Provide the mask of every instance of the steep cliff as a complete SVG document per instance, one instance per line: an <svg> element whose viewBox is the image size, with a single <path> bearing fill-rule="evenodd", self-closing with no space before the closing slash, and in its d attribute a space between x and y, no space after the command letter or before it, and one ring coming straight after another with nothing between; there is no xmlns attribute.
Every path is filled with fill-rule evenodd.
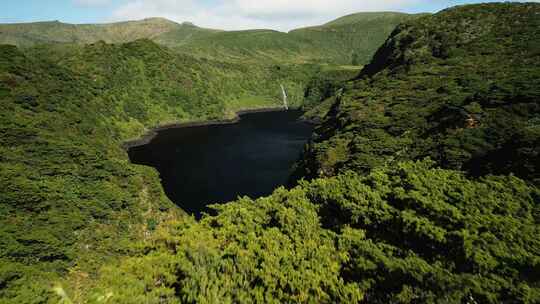
<svg viewBox="0 0 540 304"><path fill-rule="evenodd" d="M445 168L464 170L473 175L512 173L535 183L539 180L540 105L540 6L536 4L484 4L453 8L403 24L397 27L372 60L338 97L324 123L316 131L315 137L298 169L297 176L306 177L330 176L350 169L367 173L375 167L400 161L429 157Z"/></svg>

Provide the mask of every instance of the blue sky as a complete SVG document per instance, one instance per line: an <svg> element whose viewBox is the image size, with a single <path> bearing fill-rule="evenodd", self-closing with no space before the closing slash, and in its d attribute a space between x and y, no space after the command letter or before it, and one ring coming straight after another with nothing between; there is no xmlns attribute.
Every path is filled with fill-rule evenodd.
<svg viewBox="0 0 540 304"><path fill-rule="evenodd" d="M201 26L226 29L271 28L284 31L298 27L320 24L346 14L363 11L435 12L449 6L487 1L457 0L197 0L46 0L0 0L0 23L44 21L49 20L57 20L70 23L96 23L140 19L148 17L164 17L178 22L189 21Z"/></svg>

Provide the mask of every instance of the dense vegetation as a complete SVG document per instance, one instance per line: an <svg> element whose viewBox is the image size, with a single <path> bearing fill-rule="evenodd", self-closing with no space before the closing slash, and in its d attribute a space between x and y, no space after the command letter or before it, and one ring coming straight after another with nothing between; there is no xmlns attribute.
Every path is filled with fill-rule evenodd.
<svg viewBox="0 0 540 304"><path fill-rule="evenodd" d="M488 4L458 7L399 25L366 67L344 87L340 81L350 79L352 71L308 64L244 65L234 60L226 62L181 55L147 40L118 45L50 45L22 50L7 45L0 48L0 177L0 303L284 303L540 303L540 192L538 185L540 70L540 4ZM226 118L239 108L279 104L278 83L286 84L296 105L314 106L311 117L325 116L297 169L294 189L279 188L271 196L254 200L246 198L214 207L216 212L197 221L185 215L165 198L154 170L128 163L120 141L142 134L147 127L168 122Z"/></svg>
<svg viewBox="0 0 540 304"><path fill-rule="evenodd" d="M324 57L331 61L342 64L361 65L368 63L375 52L397 25L403 22L421 17L426 14L409 14L390 12L373 12L369 13L357 13L342 17L320 26L309 27L294 30L289 33L291 36L308 40L313 44L312 48L324 50Z"/></svg>
<svg viewBox="0 0 540 304"><path fill-rule="evenodd" d="M108 105L110 124L117 124L113 130L121 130L131 136L139 135L147 127L173 122L183 122L197 120L209 120L232 118L237 110L265 107L274 108L282 106L282 95L280 85L285 85L291 106L298 107L303 104L304 88L311 78L321 70L319 66L307 64L301 65L274 65L254 64L249 66L237 63L199 59L176 53L149 40L139 40L134 42L123 44L107 44L102 42L86 46L70 45L53 46L49 45L32 48L25 51L28 57L47 60L91 79L95 88L101 92L97 98L104 99ZM115 138L125 138L124 134L118 134Z"/></svg>
<svg viewBox="0 0 540 304"><path fill-rule="evenodd" d="M539 183L540 123L540 19L538 15L538 4L508 5L478 5L449 9L438 14L400 25L376 54L372 62L364 68L357 80L350 82L347 89L341 92L326 121L316 132L316 136L298 170L301 177L329 176L348 170L366 172L385 163L430 157L445 168L465 170L473 175L498 174L514 174L533 182Z"/></svg>
<svg viewBox="0 0 540 304"><path fill-rule="evenodd" d="M540 264L538 253L540 239L538 217L540 192L516 177L489 177L476 181L469 180L458 172L431 168L432 163L426 161L418 163L403 163L393 168L379 168L363 178L352 172L336 177L305 182L291 190L279 189L271 196L254 201L246 198L224 205L215 206L219 215L205 217L199 222L183 220L168 222L160 227L152 240L141 245L139 255L104 268L96 287L87 293L75 290L69 293L92 299L109 296L114 303L178 303L182 302L221 303L287 303L294 302L305 303L536 303L540 298L539 278Z"/></svg>
<svg viewBox="0 0 540 304"><path fill-rule="evenodd" d="M376 50L396 26L401 22L423 16L398 13L360 13L340 18L320 26L297 29L287 33L269 30L257 30L220 32L192 39L180 47L180 51L211 58L226 58L233 61L244 60L248 57L256 61L271 61L297 63L307 62L328 63L343 65L362 65L368 63Z"/></svg>
<svg viewBox="0 0 540 304"><path fill-rule="evenodd" d="M157 174L152 169L129 164L126 154L120 147L123 140L140 136L150 127L167 123L232 118L236 110L263 107L277 107L282 105L280 83L287 87L293 107L302 105L304 83L320 68L315 66L250 66L196 59L175 53L148 40L141 40L121 45L98 43L91 45L46 45L22 51L12 46L0 46L0 100L3 110L0 116L0 183L2 187L0 194L0 260L0 298L10 298L14 303L41 302L50 296L50 287L45 282L58 279L58 275L69 269L73 275L83 277L111 258L127 252L133 240L142 238L161 218L182 214L163 195Z"/></svg>
<svg viewBox="0 0 540 304"><path fill-rule="evenodd" d="M105 24L87 24L77 25L58 22L43 22L24 24L0 24L0 44L9 44L26 47L49 43L94 43L101 41L112 43L124 43L144 38L150 39L159 44L173 48L183 53L200 58L210 58L221 61L250 62L309 63L325 63L361 65L367 63L378 47L400 22L421 16L398 13L361 13L340 18L322 26L300 29L287 33L269 30L223 31L201 28L189 23L180 24L161 18L152 18L136 21Z"/></svg>
<svg viewBox="0 0 540 304"><path fill-rule="evenodd" d="M307 111L303 116L303 118L314 122L320 122L326 115L335 101L335 97L340 90L342 90L347 81L355 78L358 74L361 68L354 66L342 66L338 67L325 67L323 68L307 82L304 91L304 98L303 109Z"/></svg>
<svg viewBox="0 0 540 304"><path fill-rule="evenodd" d="M127 244L144 236L147 226L146 221L166 216L168 210L173 214L178 212L165 197L160 187L158 176L150 169L130 165L118 144L111 136L107 122L103 118L109 109L106 99L98 97L101 93L92 81L59 66L26 56L13 46L1 46L0 51L0 103L3 109L0 115L0 223L0 297L2 303L42 303L51 297L49 282L57 280L60 273L70 268L75 274L79 269L92 270L117 255L126 253Z"/></svg>

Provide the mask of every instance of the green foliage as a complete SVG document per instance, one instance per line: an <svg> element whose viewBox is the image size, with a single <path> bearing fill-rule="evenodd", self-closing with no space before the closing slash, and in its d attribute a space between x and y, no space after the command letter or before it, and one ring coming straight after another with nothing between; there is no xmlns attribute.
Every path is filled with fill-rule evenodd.
<svg viewBox="0 0 540 304"><path fill-rule="evenodd" d="M129 165L117 141L113 140L103 117L106 106L103 99L96 98L97 91L91 80L64 68L36 58L29 58L14 47L2 46L0 50L0 86L7 92L0 101L4 109L0 115L0 183L2 190L0 194L0 271L1 283L0 298L6 303L43 303L50 295L51 284L64 272L74 267L80 267L86 271L94 271L103 263L130 250L126 243L142 234L145 215L158 217L172 206L161 190L158 177L153 171Z"/></svg>
<svg viewBox="0 0 540 304"><path fill-rule="evenodd" d="M366 64L379 46L395 27L403 21L417 18L421 15L413 15L397 13L363 13L346 17L321 26L298 29L286 33L269 30L256 30L221 32L195 38L181 45L178 50L185 53L193 54L199 57L203 57L243 62L247 61L254 62L264 61L294 63L318 63L351 64L351 54L357 54L356 64Z"/></svg>
<svg viewBox="0 0 540 304"><path fill-rule="evenodd" d="M120 148L123 140L142 135L148 128L167 123L231 118L235 111L248 108L281 106L280 83L287 88L292 106L300 106L303 101L303 85L319 67L311 65L291 66L244 65L196 59L175 53L148 40L141 40L121 45L101 43L83 46L44 45L22 51L13 46L0 46L0 101L4 110L0 115L0 220L0 270L1 284L0 297L8 303L39 303L55 295L49 292L63 276L69 281L80 280L84 285L101 265L133 252L134 240L152 234L164 217L178 217L182 212L165 199L157 174L153 170L129 164L126 153Z"/></svg>
<svg viewBox="0 0 540 304"><path fill-rule="evenodd" d="M352 59L351 64L356 66L357 65L361 64L360 63L359 56L357 53L353 53L352 55Z"/></svg>
<svg viewBox="0 0 540 304"><path fill-rule="evenodd" d="M343 87L344 82L354 78L360 70L344 66L327 67L327 66L322 68L320 72L315 74L306 85L304 96L304 109L312 108L318 105L323 101L335 95L339 89Z"/></svg>
<svg viewBox="0 0 540 304"><path fill-rule="evenodd" d="M461 173L437 169L430 169L431 162L402 163L391 169L376 169L364 179L350 173L332 180L317 180L312 183L310 200L318 205L324 227L341 232L340 247L351 255L351 259L344 268L343 276L368 288L366 295L371 303L406 302L437 303L461 303L466 300L481 303L493 303L512 302L533 303L538 300L538 277L534 274L538 268L538 217L534 210L540 192L515 177L488 177L478 181L467 180Z"/></svg>
<svg viewBox="0 0 540 304"><path fill-rule="evenodd" d="M162 38L184 50L197 49L193 55L179 54L146 39L118 45L101 42L89 45L59 44L20 49L0 45L0 237L0 302L5 303L284 303L540 303L540 191L533 184L538 182L539 112L540 4L489 4L458 7L400 25L357 78L346 83L355 69L304 63L321 61L352 63L351 53L365 59L362 48L348 49L339 44L354 24L389 24L404 16L389 14L351 15L317 28L304 29L288 34L264 30L217 33L185 28L165 29ZM280 84L284 84L293 106L309 108L314 116L327 115L294 172L299 185L289 190L280 187L271 196L254 200L246 198L213 207L215 211L198 221L186 216L165 197L154 169L131 165L120 146L123 140L143 134L150 127L167 123L231 118L238 109L280 106ZM316 47L333 44L322 57ZM380 38L379 33L367 40L370 48ZM146 20L167 27L163 20ZM193 30L197 37L183 40ZM414 162L429 155L433 159Z"/></svg>
<svg viewBox="0 0 540 304"><path fill-rule="evenodd" d="M371 12L369 13L358 13L342 17L321 26L310 27L293 30L289 34L296 38L310 41L313 49L318 50L319 49L324 50L324 54L328 61L340 64L362 65L368 63L377 49L394 29L398 25L403 22L416 19L426 14L409 14L390 12Z"/></svg>
<svg viewBox="0 0 540 304"><path fill-rule="evenodd" d="M150 18L142 20L107 24L85 24L81 25L67 24L56 21L21 24L0 24L0 44L9 44L25 47L31 47L47 43L57 43L62 46L67 43L87 44L102 41L109 43L124 43L142 39L150 39L155 42L175 49L185 54L199 58L211 58L215 60L242 63L267 61L283 63L325 63L350 64L352 59L351 54L358 54L357 64L367 63L377 48L398 23L421 16L396 13L362 13L340 18L322 26L300 29L286 33L270 30L224 31L201 28L189 23L180 24L161 18Z"/></svg>
<svg viewBox="0 0 540 304"><path fill-rule="evenodd" d="M429 156L443 167L464 170L476 176L492 173L499 174L513 173L532 182L538 182L540 176L538 171L540 139L536 124L540 116L540 59L538 51L540 44L539 4L486 4L453 8L400 25L377 53L371 63L365 67L355 81L349 83L344 91L334 97L335 102L324 123L316 130L317 136L299 165L297 175L311 177L341 172L349 169L366 172L382 164ZM338 163L326 160L325 153L337 140L347 142L348 155ZM465 23L467 31L462 32ZM328 170L329 162L333 168Z"/></svg>
<svg viewBox="0 0 540 304"><path fill-rule="evenodd" d="M358 302L362 295L353 282L345 285L339 275L339 265L346 256L340 256L335 250L332 234L320 229L315 206L309 203L301 190L289 192L282 189L277 191L274 196L254 202L246 197L235 203L216 207L219 211L219 216L207 217L198 223L190 221L168 223L162 233L146 250L151 252L144 257L132 259L104 270L100 287L93 291L95 297L105 293L113 294L111 300L117 303L136 303L140 298L150 303L158 302L160 298L170 302L227 303L250 302L271 303L294 302Z"/></svg>
<svg viewBox="0 0 540 304"><path fill-rule="evenodd" d="M98 97L108 104L106 116L119 127L121 134L117 134L115 138L135 137L140 134L143 128L168 123L232 118L238 110L263 107L272 108L282 107L280 83L286 88L292 107L300 107L304 102L304 88L307 82L320 68L315 65L277 65L255 64L249 65L199 59L176 53L147 40L138 41L119 45L100 43L84 46L72 46L68 48L47 45L25 50L28 57L39 57L88 77L92 80L95 89L101 91Z"/></svg>
<svg viewBox="0 0 540 304"><path fill-rule="evenodd" d="M469 180L460 172L432 168L432 161L402 163L393 169L381 168L364 177L351 172L337 177L306 182L291 190L278 189L273 195L254 201L245 197L225 205L214 206L217 215L206 216L199 222L188 220L168 222L161 226L154 239L145 243L143 257L134 257L103 269L97 286L86 295L95 298L108 294L115 303L159 302L238 303L278 303L287 302L310 303L357 303L363 301L374 303L462 303L467 300L482 303L520 302L534 303L540 300L539 267L538 253L540 242L535 203L540 196L540 192L516 177L490 177L477 181Z"/></svg>

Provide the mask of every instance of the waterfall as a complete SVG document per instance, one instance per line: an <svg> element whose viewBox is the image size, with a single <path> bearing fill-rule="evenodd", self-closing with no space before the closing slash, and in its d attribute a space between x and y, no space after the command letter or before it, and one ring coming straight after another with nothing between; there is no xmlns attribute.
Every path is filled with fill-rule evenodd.
<svg viewBox="0 0 540 304"><path fill-rule="evenodd" d="M282 92L283 97L283 101L285 110L288 110L289 109L288 104L288 97L284 87L282 84L280 84Z"/></svg>

